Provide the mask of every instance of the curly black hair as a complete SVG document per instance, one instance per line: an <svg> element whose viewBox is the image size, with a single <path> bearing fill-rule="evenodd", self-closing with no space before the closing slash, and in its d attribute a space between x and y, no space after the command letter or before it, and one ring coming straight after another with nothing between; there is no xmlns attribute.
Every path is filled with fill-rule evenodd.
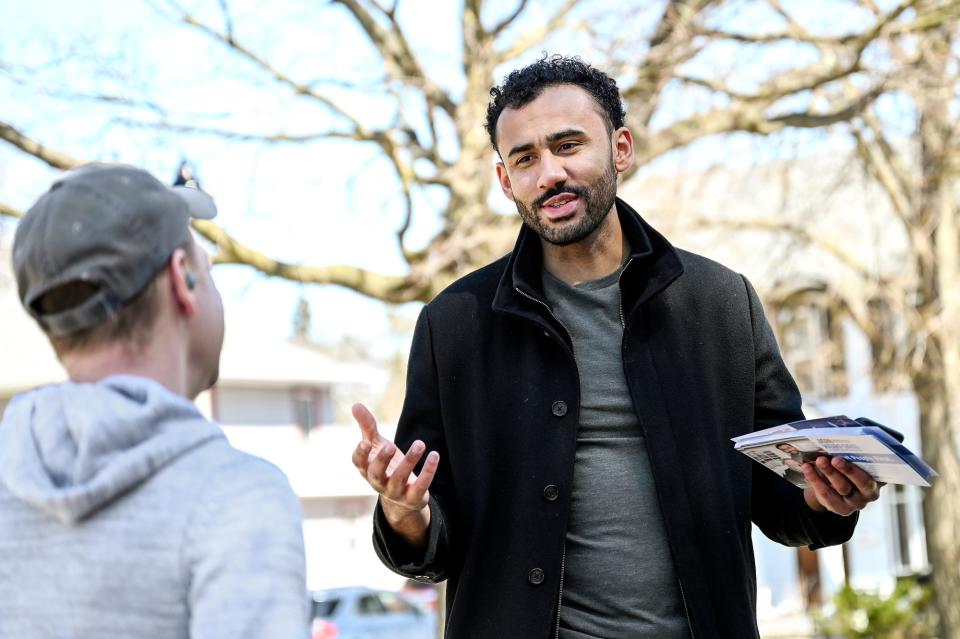
<svg viewBox="0 0 960 639"><path fill-rule="evenodd" d="M488 106L485 126L493 146L497 151L496 132L497 121L505 108L521 108L536 99L546 88L561 84L569 84L581 87L593 97L607 116L609 132L624 126L625 112L615 80L598 69L584 62L577 57L567 57L557 54L551 56L545 53L538 61L508 74L501 85L490 89L491 101Z"/></svg>

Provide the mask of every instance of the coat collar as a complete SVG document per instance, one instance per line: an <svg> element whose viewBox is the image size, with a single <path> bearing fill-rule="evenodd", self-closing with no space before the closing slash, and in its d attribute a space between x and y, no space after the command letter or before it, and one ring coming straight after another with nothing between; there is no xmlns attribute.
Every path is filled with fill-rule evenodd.
<svg viewBox="0 0 960 639"><path fill-rule="evenodd" d="M683 273L683 265L675 248L660 234L642 219L636 211L621 199L617 198L616 207L622 228L631 248L631 254L621 280L621 292L624 310L631 310L663 290ZM548 308L542 285L542 248L539 236L524 224L500 281L492 304L493 310L523 315L539 310L538 305Z"/></svg>

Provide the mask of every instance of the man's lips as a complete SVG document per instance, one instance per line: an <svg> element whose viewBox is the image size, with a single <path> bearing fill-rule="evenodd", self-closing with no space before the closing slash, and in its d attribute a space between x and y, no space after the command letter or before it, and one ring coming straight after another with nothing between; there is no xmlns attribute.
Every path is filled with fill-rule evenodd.
<svg viewBox="0 0 960 639"><path fill-rule="evenodd" d="M570 216L576 208L579 198L575 195L571 193L563 193L550 198L541 205L541 209L550 220L559 220Z"/></svg>

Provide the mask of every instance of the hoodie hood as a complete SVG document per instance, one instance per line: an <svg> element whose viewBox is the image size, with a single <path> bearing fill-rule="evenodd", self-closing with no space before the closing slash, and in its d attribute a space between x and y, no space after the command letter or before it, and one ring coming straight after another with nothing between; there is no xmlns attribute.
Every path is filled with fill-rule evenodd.
<svg viewBox="0 0 960 639"><path fill-rule="evenodd" d="M77 522L149 478L181 454L209 440L225 437L219 427L205 419L193 404L154 381L134 376L113 376L95 383L66 383L43 387L14 397L0 423L0 482L17 498L47 512L66 524Z"/></svg>

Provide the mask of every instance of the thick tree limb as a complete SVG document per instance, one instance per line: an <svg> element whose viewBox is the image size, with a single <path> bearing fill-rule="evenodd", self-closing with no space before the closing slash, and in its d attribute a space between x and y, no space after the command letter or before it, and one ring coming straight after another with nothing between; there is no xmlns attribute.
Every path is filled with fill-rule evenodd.
<svg viewBox="0 0 960 639"><path fill-rule="evenodd" d="M935 248L931 234L918 220L918 212L917 203L920 198L919 189L911 184L911 180L905 168L897 160L893 150L875 121L869 116L863 119L870 132L869 139L861 130L853 130L854 137L857 142L857 152L867 171L887 196L894 214L902 226L909 243L911 257L918 266L926 264L929 269L936 261Z"/></svg>
<svg viewBox="0 0 960 639"><path fill-rule="evenodd" d="M212 260L218 264L245 264L266 274L306 283L333 284L349 288L359 293L391 303L399 303L427 299L431 289L422 280L414 281L408 276L388 276L349 266L314 267L291 264L272 259L238 241L217 224L206 220L193 220L194 229L218 248ZM25 136L8 125L0 123L0 137L54 168L66 170L79 165L84 162L48 148ZM17 218L22 217L22 212L0 202L0 215Z"/></svg>
<svg viewBox="0 0 960 639"><path fill-rule="evenodd" d="M213 259L215 264L240 264L250 266L265 274L305 283L338 285L370 297L393 303L402 303L423 299L427 292L422 286L412 286L408 277L378 274L358 267L341 265L320 267L298 265L277 261L235 240L220 227L210 221L194 220L193 227L202 236L217 246L219 250Z"/></svg>
<svg viewBox="0 0 960 639"><path fill-rule="evenodd" d="M402 303L428 299L429 289L413 283L409 277L384 275L351 266L333 266L321 267L290 264L275 260L239 242L214 223L206 220L193 220L193 227L203 237L218 247L218 252L213 257L214 264L240 264L249 266L267 275L305 283L339 285L370 297L393 303ZM16 218L22 217L24 213L0 201L0 215Z"/></svg>
<svg viewBox="0 0 960 639"><path fill-rule="evenodd" d="M23 217L24 213L0 201L0 215L9 217L18 218Z"/></svg>
<svg viewBox="0 0 960 639"><path fill-rule="evenodd" d="M736 103L727 108L716 109L689 117L660 130L651 133L639 151L638 165L642 165L667 152L687 145L701 138L722 133L745 132L760 135L769 135L790 127L803 128L816 128L847 121L859 114L885 90L882 84L860 95L831 111L820 113L798 112L772 117L765 116L765 104L754 105L743 103Z"/></svg>
<svg viewBox="0 0 960 639"><path fill-rule="evenodd" d="M869 139L862 130L854 129L853 134L857 144L857 152L867 170L886 193L896 215L906 229L912 225L911 216L914 208L913 201L915 196L908 184L909 176L893 161L892 152L881 131L868 126L873 139Z"/></svg>
<svg viewBox="0 0 960 639"><path fill-rule="evenodd" d="M811 91L854 74L862 70L858 56L848 64L840 65L829 61L776 77L753 92L744 92L733 89L722 82L707 78L693 77L677 73L675 78L686 83L701 86L715 92L724 94L735 100L743 102L764 102L771 103L787 96L807 91Z"/></svg>
<svg viewBox="0 0 960 639"><path fill-rule="evenodd" d="M43 161L52 167L64 170L70 169L83 163L83 161L64 153L45 146L28 137L7 123L0 122L0 139Z"/></svg>
<svg viewBox="0 0 960 639"><path fill-rule="evenodd" d="M650 46L651 50L658 48L669 42L675 42L679 39L689 39L694 33L691 28L696 18L712 5L718 4L718 0L671 0L665 7L653 35L650 40Z"/></svg>

